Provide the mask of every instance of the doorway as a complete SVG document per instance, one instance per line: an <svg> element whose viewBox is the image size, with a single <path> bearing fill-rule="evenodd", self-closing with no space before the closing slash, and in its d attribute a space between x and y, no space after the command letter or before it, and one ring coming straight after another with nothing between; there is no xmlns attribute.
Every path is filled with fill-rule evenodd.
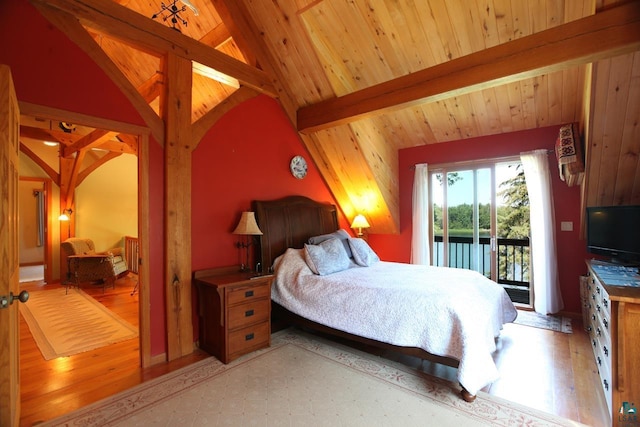
<svg viewBox="0 0 640 427"><path fill-rule="evenodd" d="M433 265L472 269L503 285L513 302L530 305L529 217L528 196L522 167L517 157L492 162L458 165L436 165L430 168L430 191L432 227L431 247Z"/></svg>
<svg viewBox="0 0 640 427"><path fill-rule="evenodd" d="M52 200L51 187L51 180L46 178L32 177L20 177L19 182L19 245L20 268L19 279L20 283L36 281L47 283L51 282L51 258L50 213Z"/></svg>
<svg viewBox="0 0 640 427"><path fill-rule="evenodd" d="M106 381L117 377L117 372L122 372L121 382L129 375L133 368L146 367L151 364L150 349L150 336L149 289L144 285L149 273L147 265L140 265L136 280L123 281L119 280L122 292L114 292L114 298L121 298L130 308L120 316L124 317L134 309L137 314L139 336L131 346L130 350L119 347L112 350L111 356L106 356L103 366L97 366L91 357L92 353L83 355L84 360L74 361L73 357L57 359L52 368L58 382L64 386L72 372L86 371L86 367L90 366L110 372ZM72 123L97 129L101 129L108 125L111 131L119 135L127 135L126 140L129 145L135 142L137 160L133 164L135 168L135 179L128 179L137 189L136 202L132 209L136 210L138 219L134 231L126 231L127 235L137 236L139 243L140 258L147 253L148 219L148 158L149 132L147 128L90 117L75 113L28 104L23 104L21 110L22 116L30 116L33 121L46 121ZM54 200L47 216L51 222L48 235L53 236L52 243L47 246L55 256L52 270L58 269L60 241L66 238L71 233L64 227L73 225L58 221L59 211L55 200L58 193L58 184L51 190ZM48 158L35 156L33 151L26 148L21 151L21 158L27 157L32 160L27 162L26 173L37 166L38 170L55 176L56 172L50 164L56 165ZM81 230L92 226L91 221L95 220L98 215L85 208L75 213L73 226ZM112 187L122 191L122 184L127 182L116 179L110 182ZM83 405L83 397L74 397L70 405ZM118 206L118 198L112 194L108 196L113 206ZM31 393L44 393L44 388L35 386ZM29 370L30 359L24 360L20 357L25 369ZM93 399L105 391L97 389L91 398ZM40 399L45 399L36 403L37 407L47 402L44 394ZM97 292L96 299L103 298L101 287ZM84 180L90 169L83 168L87 172L79 177ZM134 288L139 283L135 296L131 295ZM98 152L85 154L99 156L103 154ZM32 402L23 406L24 411L30 405L34 406ZM109 301L103 304L118 304L118 302ZM20 333L31 333L23 328ZM56 270L55 279L60 275ZM29 394L22 393L23 399ZM24 374L21 381L26 382ZM35 373L43 370L34 369ZM116 155L108 153L112 158ZM108 294L104 298L112 298ZM124 234L121 238L124 243Z"/></svg>

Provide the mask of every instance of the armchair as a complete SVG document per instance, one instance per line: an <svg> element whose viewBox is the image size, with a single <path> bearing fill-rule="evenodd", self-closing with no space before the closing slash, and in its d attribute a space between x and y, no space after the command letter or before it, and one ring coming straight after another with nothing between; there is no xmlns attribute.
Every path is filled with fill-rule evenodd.
<svg viewBox="0 0 640 427"><path fill-rule="evenodd" d="M128 272L126 261L123 252L121 248L114 248L106 252L98 253L95 252L95 245L91 239L79 238L69 238L60 244L67 256L68 268L68 276L71 283L80 288L80 283L102 281L103 291L104 292L108 284L115 288L115 280Z"/></svg>

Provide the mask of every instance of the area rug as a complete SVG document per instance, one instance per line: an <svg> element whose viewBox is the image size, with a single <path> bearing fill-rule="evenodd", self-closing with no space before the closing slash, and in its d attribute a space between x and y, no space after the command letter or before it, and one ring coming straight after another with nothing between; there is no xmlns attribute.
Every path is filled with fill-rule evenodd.
<svg viewBox="0 0 640 427"><path fill-rule="evenodd" d="M514 323L522 325L551 330L566 333L572 333L572 323L571 318L551 315L543 315L534 311L518 310L518 315Z"/></svg>
<svg viewBox="0 0 640 427"><path fill-rule="evenodd" d="M50 360L58 357L69 356L102 347L136 337L139 333L136 328L112 312L86 293L79 289L70 289L67 295L63 287L55 289L31 292L28 302L20 305L20 310L45 360Z"/></svg>
<svg viewBox="0 0 640 427"><path fill-rule="evenodd" d="M44 280L44 265L36 265L34 266L23 266L19 267L19 282L21 283L37 281L41 281Z"/></svg>
<svg viewBox="0 0 640 427"><path fill-rule="evenodd" d="M396 362L381 358L289 328L272 335L271 347L252 353L225 365L214 358L206 359L41 425L46 426L83 426L186 425L190 426L221 425L273 425L310 426L325 425L358 426L395 425L412 426L577 426L581 424L479 392L476 402L468 403L461 399L457 385L428 375Z"/></svg>

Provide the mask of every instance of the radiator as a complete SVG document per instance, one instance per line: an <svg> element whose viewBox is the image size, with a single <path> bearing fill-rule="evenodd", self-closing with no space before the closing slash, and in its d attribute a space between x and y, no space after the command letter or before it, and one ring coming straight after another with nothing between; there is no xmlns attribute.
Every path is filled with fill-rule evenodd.
<svg viewBox="0 0 640 427"><path fill-rule="evenodd" d="M127 266L129 271L133 273L138 274L139 259L139 249L138 238L135 237L125 236L125 255Z"/></svg>

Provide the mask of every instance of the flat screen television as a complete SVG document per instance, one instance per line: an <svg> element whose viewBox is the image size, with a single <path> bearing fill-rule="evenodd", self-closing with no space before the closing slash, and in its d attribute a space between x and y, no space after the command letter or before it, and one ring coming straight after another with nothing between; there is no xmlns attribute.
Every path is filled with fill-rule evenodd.
<svg viewBox="0 0 640 427"><path fill-rule="evenodd" d="M587 229L587 250L591 253L607 257L612 262L629 265L635 265L640 264L640 206L611 206L587 207L586 225Z"/></svg>

